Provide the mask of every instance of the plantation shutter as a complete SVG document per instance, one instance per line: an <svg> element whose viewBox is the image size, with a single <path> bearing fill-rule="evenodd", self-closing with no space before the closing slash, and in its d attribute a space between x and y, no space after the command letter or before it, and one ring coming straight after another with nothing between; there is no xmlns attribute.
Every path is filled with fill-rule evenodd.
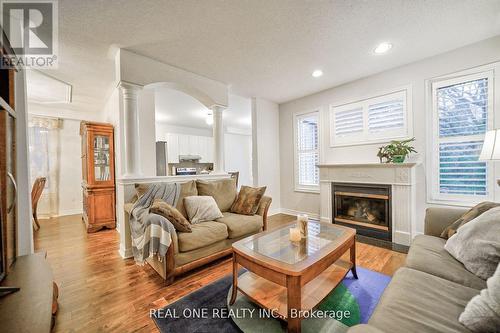
<svg viewBox="0 0 500 333"><path fill-rule="evenodd" d="M479 160L485 134L488 126L489 98L489 80L487 76L472 80L464 79L460 82L438 86L435 90L435 100L438 116L438 135L439 139L438 152L438 191L440 195L447 197L459 197L463 196L480 198L488 196L489 192L488 170L487 163Z"/></svg>
<svg viewBox="0 0 500 333"><path fill-rule="evenodd" d="M297 158L298 186L315 186L319 185L319 170L317 166L319 162L319 130L319 116L317 111L313 113L297 117Z"/></svg>
<svg viewBox="0 0 500 333"><path fill-rule="evenodd" d="M371 98L365 100L331 108L331 123L332 132L330 140L331 146L337 146L359 144L366 144L380 142L385 142L392 139L403 138L407 138L410 133L408 125L407 104L407 90L403 90Z"/></svg>

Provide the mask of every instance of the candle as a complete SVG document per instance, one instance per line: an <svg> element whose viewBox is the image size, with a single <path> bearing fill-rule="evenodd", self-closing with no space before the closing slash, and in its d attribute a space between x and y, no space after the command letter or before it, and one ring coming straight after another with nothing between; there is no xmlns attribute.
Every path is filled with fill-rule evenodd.
<svg viewBox="0 0 500 333"><path fill-rule="evenodd" d="M298 228L290 228L289 235L290 241L295 242L299 242L301 240L301 236L300 229Z"/></svg>
<svg viewBox="0 0 500 333"><path fill-rule="evenodd" d="M306 238L308 234L308 215L304 214L299 214L297 217L298 223L298 227L300 231L301 235L301 237Z"/></svg>

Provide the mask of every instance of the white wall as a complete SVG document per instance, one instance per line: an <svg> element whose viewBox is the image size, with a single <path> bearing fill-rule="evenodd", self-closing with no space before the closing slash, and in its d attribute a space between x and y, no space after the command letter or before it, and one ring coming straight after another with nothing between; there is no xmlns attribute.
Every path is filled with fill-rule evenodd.
<svg viewBox="0 0 500 333"><path fill-rule="evenodd" d="M253 139L252 146L254 159L252 164L253 178L255 186L267 186L266 195L272 197L271 214L278 212L281 207L280 184L280 135L280 121L279 108L277 104L260 98L252 98L252 121Z"/></svg>
<svg viewBox="0 0 500 333"><path fill-rule="evenodd" d="M225 133L224 138L224 146L225 170L229 172L234 171L239 171L239 185L253 186L252 169L252 139L251 135L246 135L231 133Z"/></svg>
<svg viewBox="0 0 500 333"><path fill-rule="evenodd" d="M292 119L294 113L312 109L321 108L322 114L321 161L325 163L348 163L379 162L376 155L379 144L336 148L329 148L329 105L334 104L340 104L362 98L395 88L411 84L412 90L413 128L416 139L416 150L420 153L418 159L422 162L417 168L417 232L423 232L423 224L425 209L428 205L426 195L426 152L427 122L430 110L427 110L426 99L426 80L470 68L500 60L500 36L440 55L384 72L280 105L280 144L281 186L282 208L319 214L320 201L319 194L294 192L293 157L293 132ZM495 113L500 112L495 105Z"/></svg>
<svg viewBox="0 0 500 333"><path fill-rule="evenodd" d="M80 121L74 120L62 120L62 127L58 130L60 138L59 142L60 146L60 166L59 179L58 183L59 187L57 192L59 205L58 215L69 215L82 213L82 194L81 183L82 179L81 156L81 138L79 134Z"/></svg>
<svg viewBox="0 0 500 333"><path fill-rule="evenodd" d="M156 122L156 141L164 141L167 139L166 136L168 133L181 134L199 136L203 136L212 137L214 132L210 129L190 127L173 125L163 122Z"/></svg>

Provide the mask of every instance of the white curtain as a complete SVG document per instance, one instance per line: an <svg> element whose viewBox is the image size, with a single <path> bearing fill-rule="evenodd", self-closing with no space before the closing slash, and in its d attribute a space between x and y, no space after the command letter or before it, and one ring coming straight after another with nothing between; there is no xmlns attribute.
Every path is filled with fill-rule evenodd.
<svg viewBox="0 0 500 333"><path fill-rule="evenodd" d="M33 116L29 118L29 146L30 164L31 186L37 177L46 177L47 181L43 192L38 204L38 215L40 218L57 216L59 209L58 188L60 169L59 171L60 161L60 139L59 130L62 124L62 120L54 118L37 117Z"/></svg>

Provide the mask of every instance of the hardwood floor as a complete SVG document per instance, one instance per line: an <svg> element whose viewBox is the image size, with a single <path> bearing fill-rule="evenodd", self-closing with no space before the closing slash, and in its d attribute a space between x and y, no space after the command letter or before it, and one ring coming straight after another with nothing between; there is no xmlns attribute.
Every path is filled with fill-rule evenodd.
<svg viewBox="0 0 500 333"><path fill-rule="evenodd" d="M149 309L162 307L232 272L231 259L222 259L214 263L177 278L173 285L166 286L163 279L149 266L138 267L132 259L123 260L118 253L119 241L118 232L114 230L104 230L91 234L87 234L80 215L75 215L40 221L41 227L35 234L35 250L45 250L59 288L59 310L54 332L157 332L155 324L149 317ZM404 263L405 254L357 242L357 265L376 271L390 275ZM291 221L296 217L280 214L269 217L270 228L274 228Z"/></svg>

